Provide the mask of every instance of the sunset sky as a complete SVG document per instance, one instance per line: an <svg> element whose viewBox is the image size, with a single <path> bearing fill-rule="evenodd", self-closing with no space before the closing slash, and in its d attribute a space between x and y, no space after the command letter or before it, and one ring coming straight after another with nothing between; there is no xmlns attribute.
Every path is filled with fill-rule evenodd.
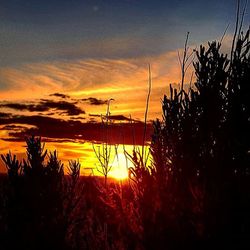
<svg viewBox="0 0 250 250"><path fill-rule="evenodd" d="M223 50L228 51L233 32L236 8L236 0L170 0L42 0L0 0L0 147L0 153L6 153L10 150L20 157L24 156L25 149L23 140L26 134L36 134L42 136L49 150L57 149L62 160L79 159L83 167L90 168L97 164L91 144L103 142L101 119L100 114L105 115L109 98L115 99L110 104L111 117L114 123L111 129L110 141L115 144L126 144L129 151L134 143L132 133L136 135L136 144L141 145L143 122L148 83L148 63L152 68L152 88L148 121L161 117L161 97L168 92L169 83L178 85L180 78L180 69L177 52L182 50L187 32L190 32L189 46L193 48L213 40L220 40L227 26L229 27L223 43ZM244 21L248 26L250 19L250 5L249 2ZM148 128L148 140L150 137L151 127L149 123ZM4 171L4 166L0 162L0 170ZM189 73L185 81L190 82ZM129 120L132 116L133 126Z"/></svg>

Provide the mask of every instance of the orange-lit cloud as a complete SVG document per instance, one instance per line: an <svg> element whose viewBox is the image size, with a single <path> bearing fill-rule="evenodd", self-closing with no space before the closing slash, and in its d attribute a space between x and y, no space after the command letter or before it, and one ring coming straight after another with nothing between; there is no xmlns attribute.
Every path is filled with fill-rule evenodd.
<svg viewBox="0 0 250 250"><path fill-rule="evenodd" d="M66 94L78 99L87 99L90 97L98 99L107 100L111 98L115 99L111 108L111 113L118 114L131 115L135 118L142 118L145 110L145 103L148 86L148 65L150 62L152 69L152 81L153 85L151 97L150 112L150 119L160 115L161 110L160 105L160 100L163 94L167 92L169 83L178 82L180 78L180 67L178 63L177 51L172 51L158 56L145 58L121 60L110 59L94 60L59 61L57 62L28 64L14 68L0 68L0 75L1 81L4 82L6 87L0 91L0 98L3 100L33 100L37 98L44 98L53 93L61 93ZM94 107L89 105L87 113L105 113L105 107Z"/></svg>
<svg viewBox="0 0 250 250"><path fill-rule="evenodd" d="M177 88L180 81L180 66L178 60L177 51L171 51L160 55L151 57L142 57L135 59L99 59L61 61L27 64L21 66L0 68L0 77L2 85L0 92L2 118L9 119L2 123L0 153L5 153L10 149L22 159L25 155L24 142L17 142L22 139L26 132L36 132L47 140L47 147L52 150L59 149L59 156L66 164L69 159L79 159L85 168L92 168L96 163L91 142L100 142L101 133L100 124L96 123L100 120L100 114L107 114L107 100L114 99L111 103L110 109L111 115L117 122L126 122L130 116L136 120L143 120L148 86L148 66L150 62L152 73L152 91L150 99L149 115L148 119L161 118L161 99L168 91L170 83L174 83ZM116 143L132 144L131 137L125 143L117 133L118 129L114 128L112 133L115 138ZM224 40L224 50L228 51L231 37L227 36ZM143 124L137 123L139 134L140 140ZM189 84L192 66L186 76L186 82ZM11 108L11 104L19 104L19 111L17 106ZM5 169L0 163L0 172ZM73 110L78 111L77 115L71 112ZM128 125L121 125L126 128L128 133ZM12 113L9 118L5 113ZM13 141L9 140L12 135ZM62 112L67 113L62 116Z"/></svg>

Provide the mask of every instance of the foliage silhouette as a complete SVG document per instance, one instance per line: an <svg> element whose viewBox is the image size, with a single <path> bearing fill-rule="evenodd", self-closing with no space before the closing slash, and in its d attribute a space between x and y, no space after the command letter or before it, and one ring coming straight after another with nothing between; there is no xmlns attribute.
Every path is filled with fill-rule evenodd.
<svg viewBox="0 0 250 250"><path fill-rule="evenodd" d="M220 248L249 249L250 245L250 129L250 55L249 28L245 34L239 28L235 34L230 58L221 52L221 43L211 42L195 51L196 60L193 65L196 77L194 85L185 90L184 78L189 56L187 50L188 35L186 41L182 69L181 89L177 90L170 85L170 94L163 97L162 104L162 119L154 121L154 131L150 148L152 159L151 166L147 164L149 155L135 147L132 155L125 154L134 165L129 170L129 181L122 184L107 178L110 168L110 146L107 139L109 131L104 135L106 139L101 151L94 149L104 176L104 182L97 177L80 177L81 164L77 161L70 160L66 176L63 163L59 159L56 151L48 153L41 142L41 138L32 136L26 139L27 160L20 161L11 152L0 156L7 169L8 178L1 177L0 194L0 237L2 249L116 249L203 249ZM105 127L109 124L109 107L106 116L102 120ZM150 84L148 101L151 88Z"/></svg>
<svg viewBox="0 0 250 250"><path fill-rule="evenodd" d="M157 187L160 207L158 212L156 206L157 202L152 203L154 213L150 215L151 219L159 213L165 227L158 227L157 236L166 233L167 227L171 229L171 239L164 238L161 246L168 245L168 240L174 243L172 233L178 236L178 242L172 246L175 250L183 241L186 246L188 242L197 246L198 242L208 242L207 247L217 244L242 247L249 244L249 220L250 216L247 210L250 204L249 169L250 158L249 153L250 144L249 129L250 115L249 110L250 106L249 75L250 59L249 29L245 35L241 31L237 38L236 45L233 49L233 56L231 62L225 54L220 53L221 44L216 42L208 43L207 50L203 45L196 53L197 60L194 64L195 72L197 78L195 85L186 91L173 89L170 85L170 97L165 96L162 102L163 120L154 122L154 133L151 147L153 158L154 171L150 171ZM144 175L144 182L149 184L147 180L147 175Z"/></svg>

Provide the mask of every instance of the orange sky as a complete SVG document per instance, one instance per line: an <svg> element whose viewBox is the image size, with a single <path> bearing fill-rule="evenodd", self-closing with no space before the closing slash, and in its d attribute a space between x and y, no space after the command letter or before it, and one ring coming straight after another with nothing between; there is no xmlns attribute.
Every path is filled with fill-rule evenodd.
<svg viewBox="0 0 250 250"><path fill-rule="evenodd" d="M136 1L118 0L111 4L105 1L76 1L70 5L67 0L55 1L40 1L39 4L33 0L26 4L22 1L3 0L0 4L0 107L0 154L6 153L10 150L20 158L25 157L24 135L35 134L42 136L49 150L57 149L60 157L66 164L69 159L79 159L83 168L91 168L96 166L98 160L94 157L93 143L102 143L101 115L107 114L107 100L114 99L110 103L110 114L113 122L110 141L114 144L125 144L130 152L133 142L130 118L131 117L136 135L136 144L141 144L146 100L148 88L148 65L151 64L152 76L152 89L149 108L147 141L152 133L152 119L161 118L161 98L168 93L170 83L178 88L181 76L178 58L178 50L181 55L186 32L190 31L190 52L202 43L207 43L207 39L220 39L228 23L232 19L234 8L232 1ZM224 50L228 51L233 28L231 25L223 41ZM186 75L185 83L189 85L192 71L192 66ZM205 8L209 11L202 16L200 10ZM0 161L0 171L4 171L4 167ZM123 154L121 148L118 154ZM116 169L119 164L115 161Z"/></svg>
<svg viewBox="0 0 250 250"><path fill-rule="evenodd" d="M152 71L152 89L149 108L148 121L161 117L161 99L168 91L170 82L177 88L180 77L180 66L178 61L177 50L153 57L146 57L134 59L116 59L56 61L50 62L26 64L16 67L4 67L0 68L1 79L8 84L9 88L5 90L0 91L1 107L1 112L9 114L15 115L14 121L19 121L15 116L24 117L20 124L14 123L21 127L6 129L7 121L1 125L1 138L0 153L6 153L10 149L20 158L25 157L25 145L23 141L16 142L23 138L26 132L12 141L8 139L13 137L9 133L24 131L25 129L36 128L36 123L29 123L30 116L47 117L58 120L86 123L98 123L101 121L100 114L105 115L107 108L106 100L114 99L110 104L110 111L114 118L116 124L121 122L125 124L130 123L126 119L131 116L136 122L144 120L146 98L148 89L148 64L150 63ZM58 149L60 158L67 164L67 161L71 159L79 159L83 168L95 168L98 162L94 155L92 144L96 139L91 142L91 139L81 140L81 134L78 140L71 138L46 138L47 134L45 134L46 147L50 150ZM32 105L36 107L31 112L29 109L8 107L8 104L17 104ZM64 107L68 103L81 111L80 112L70 116L71 108ZM192 66L186 76L186 83L190 82ZM98 105L94 105L89 98L103 102ZM224 47L227 48L229 38L226 38ZM6 168L0 163L1 172ZM57 105L63 101L63 108ZM128 151L132 150L131 146L127 145ZM36 110L39 107L47 110ZM90 170L85 170L85 173L90 173ZM59 93L58 96L52 94ZM117 165L116 161L113 165Z"/></svg>
<svg viewBox="0 0 250 250"><path fill-rule="evenodd" d="M0 99L6 101L3 103L21 103L30 104L39 102L42 99L50 99L56 102L61 100L73 103L77 100L84 99L91 97L103 100L114 99L110 105L110 109L111 115L120 115L138 120L143 120L144 116L146 99L148 87L148 62L152 63L152 79L153 87L150 102L150 107L148 119L154 119L161 116L161 109L160 100L168 88L169 82L177 82L179 75L179 69L176 51L154 58L144 58L133 60L92 60L63 62L43 63L26 65L16 68L2 68L0 71L1 77L13 87L5 91L0 91ZM98 162L94 156L91 142L77 141L69 142L46 142L46 147L51 150L58 149L60 158L66 163L69 159L79 159L82 164L83 168L95 167ZM92 105L87 102L78 101L76 106L85 111L85 114L81 114L74 117L55 112L49 116L58 119L63 119L67 120L81 117L80 121L84 122L92 120L99 123L101 118L92 115L106 114L107 105ZM25 156L24 151L25 151L24 142L13 142L1 140L0 153L5 153L10 149L21 158ZM31 112L28 110L17 110L5 107L2 107L1 111L26 116L43 114L47 116L49 112ZM49 95L53 93L62 93L71 97L65 99ZM1 139L10 138L7 130L1 130ZM126 145L127 150L131 152L131 146ZM4 169L2 165L0 169Z"/></svg>
<svg viewBox="0 0 250 250"><path fill-rule="evenodd" d="M1 80L13 87L0 91L0 97L2 100L23 101L32 101L41 98L48 98L49 95L56 92L66 94L78 99L91 97L100 98L106 100L111 98L115 99L112 105L112 114L118 114L131 115L135 118L142 118L143 116L148 84L148 65L150 62L152 69L152 76L153 88L151 98L150 119L160 115L160 99L166 91L169 83L177 83L180 77L180 69L178 64L177 51L173 51L153 58L143 58L123 60L113 60L109 59L95 60L59 61L41 63L27 64L14 68L8 67L0 69ZM99 114L105 112L106 107L96 107L88 106L88 113Z"/></svg>

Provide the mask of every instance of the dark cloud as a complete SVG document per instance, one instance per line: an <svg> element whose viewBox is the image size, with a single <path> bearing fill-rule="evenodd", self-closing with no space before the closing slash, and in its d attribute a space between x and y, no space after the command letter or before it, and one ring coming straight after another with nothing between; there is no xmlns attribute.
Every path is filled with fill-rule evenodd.
<svg viewBox="0 0 250 250"><path fill-rule="evenodd" d="M131 121L131 119L123 115L111 115L110 114L109 119L113 120L122 121Z"/></svg>
<svg viewBox="0 0 250 250"><path fill-rule="evenodd" d="M115 121L128 121L141 122L130 118L123 115L109 115L109 119ZM101 115L95 114L89 114L90 117L101 117Z"/></svg>
<svg viewBox="0 0 250 250"><path fill-rule="evenodd" d="M64 101L60 101L58 102L50 100L45 100L39 105L42 105L48 108L49 109L54 109L62 111L64 111L63 113L67 114L68 115L74 116L75 115L85 114L85 111L75 105L77 104L75 103L68 102Z"/></svg>
<svg viewBox="0 0 250 250"><path fill-rule="evenodd" d="M12 116L12 114L8 113L6 113L0 112L0 119L3 119L8 118Z"/></svg>
<svg viewBox="0 0 250 250"><path fill-rule="evenodd" d="M70 117L70 119L75 120L85 120L87 118L83 117Z"/></svg>
<svg viewBox="0 0 250 250"><path fill-rule="evenodd" d="M97 114L89 114L90 117L101 117L101 115Z"/></svg>
<svg viewBox="0 0 250 250"><path fill-rule="evenodd" d="M18 125L10 124L11 125L7 125L0 128L0 130L9 130L11 131L16 130L20 130L18 131L22 130L26 130L27 128L28 127Z"/></svg>
<svg viewBox="0 0 250 250"><path fill-rule="evenodd" d="M52 96L63 98L63 99L70 98L70 97L71 96L60 93L54 93L49 95Z"/></svg>
<svg viewBox="0 0 250 250"><path fill-rule="evenodd" d="M0 120L0 125L17 124L26 124L34 126L21 131L12 130L8 132L10 137L8 140L17 141L23 140L27 135L36 135L56 141L61 140L89 141L99 143L103 142L106 131L106 127L99 123L90 123L92 122L83 123L79 121L71 120L67 121L65 120L42 116L15 116ZM143 136L144 124L142 123L121 123L117 124L113 124L108 127L109 135L108 139L108 143L115 144L131 144L141 145ZM149 141L152 130L152 125L148 123L147 127L147 131L146 140Z"/></svg>
<svg viewBox="0 0 250 250"><path fill-rule="evenodd" d="M83 114L85 114L85 111L80 108L76 106L76 102L72 103L73 102L61 101L55 101L51 100L41 99L39 103L35 104L30 104L10 103L2 103L1 102L0 107L13 109L19 111L41 112L49 111L52 109L58 110L59 111L63 111L63 114L65 114L73 116Z"/></svg>
<svg viewBox="0 0 250 250"><path fill-rule="evenodd" d="M5 104L0 104L0 107L3 107L12 109L20 111L24 111L26 110L32 112L36 112L34 111L40 112L47 111L50 109L44 105L37 104L39 105L33 104L27 104L11 103L3 103Z"/></svg>
<svg viewBox="0 0 250 250"><path fill-rule="evenodd" d="M108 103L108 100L104 100L91 97L87 98L81 99L81 101L86 102L87 102L92 105L103 105Z"/></svg>

